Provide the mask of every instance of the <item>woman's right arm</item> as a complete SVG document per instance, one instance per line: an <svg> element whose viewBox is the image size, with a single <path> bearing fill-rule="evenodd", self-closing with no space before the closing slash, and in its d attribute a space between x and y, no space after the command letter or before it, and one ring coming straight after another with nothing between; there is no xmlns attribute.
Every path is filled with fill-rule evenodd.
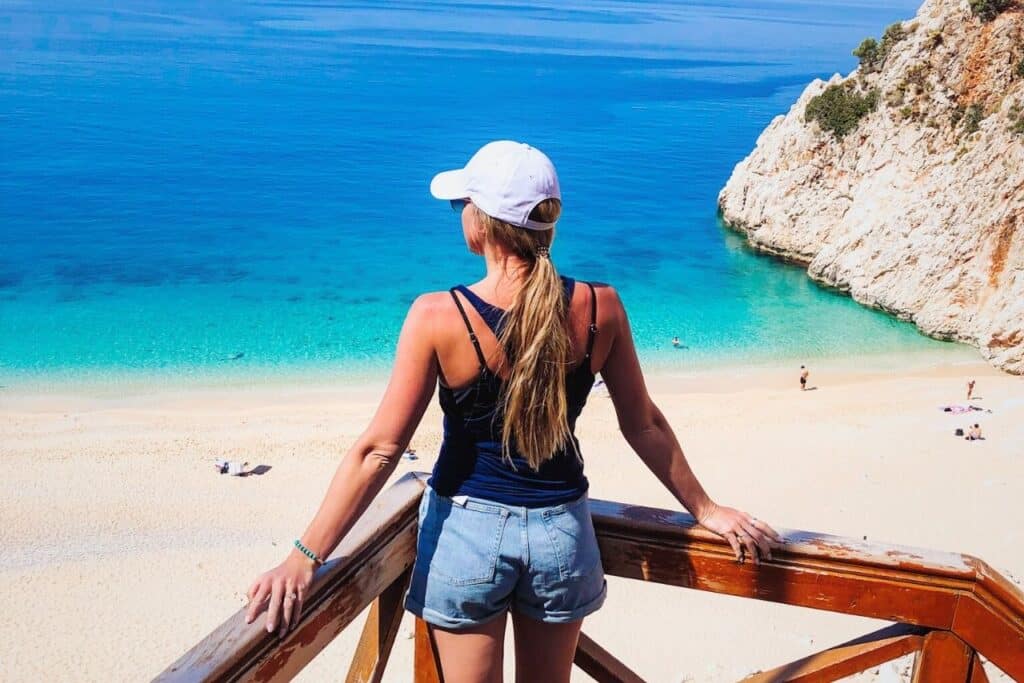
<svg viewBox="0 0 1024 683"><path fill-rule="evenodd" d="M731 545L740 561L746 552L757 562L760 556L770 560L772 546L782 542L781 537L767 524L744 512L716 504L709 496L690 467L671 427L650 396L640 367L628 318L619 298L611 287L604 287L600 305L612 318L604 325L613 335L610 352L600 372L614 404L620 429L627 442L645 464L687 510L691 512L700 524L724 537Z"/></svg>
<svg viewBox="0 0 1024 683"><path fill-rule="evenodd" d="M321 558L326 559L367 508L395 469L421 419L434 391L438 373L435 349L437 308L446 299L435 294L421 296L411 307L400 335L392 375L380 404L368 427L343 458L317 512L299 540ZM271 632L278 628L284 634L297 619L313 576L313 561L294 548L280 565L258 577L248 590L249 604L246 621L252 622L262 610L267 610L266 629Z"/></svg>

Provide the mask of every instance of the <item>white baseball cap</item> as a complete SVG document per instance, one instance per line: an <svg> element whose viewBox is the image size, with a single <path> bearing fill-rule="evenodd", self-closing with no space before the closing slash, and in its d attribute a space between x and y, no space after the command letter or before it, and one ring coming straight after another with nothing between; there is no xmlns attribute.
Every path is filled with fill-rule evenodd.
<svg viewBox="0 0 1024 683"><path fill-rule="evenodd" d="M438 199L452 200L468 198L476 206L489 216L523 228L541 231L553 229L554 223L529 220L529 215L538 204L547 199L561 199L559 183L555 169L549 158L540 151L524 143L504 140L488 143L475 153L464 168L439 173L431 180L430 191Z"/></svg>

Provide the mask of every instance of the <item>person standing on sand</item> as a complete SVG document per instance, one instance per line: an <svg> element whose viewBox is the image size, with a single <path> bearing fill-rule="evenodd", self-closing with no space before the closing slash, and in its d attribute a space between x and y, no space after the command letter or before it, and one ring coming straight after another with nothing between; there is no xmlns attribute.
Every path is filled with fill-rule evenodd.
<svg viewBox="0 0 1024 683"><path fill-rule="evenodd" d="M975 380L972 379L967 382L967 399L969 402L972 398L973 392L975 385Z"/></svg>
<svg viewBox="0 0 1024 683"><path fill-rule="evenodd" d="M809 375L809 372L804 365L800 365L800 370L801 370L799 379L801 391L805 391Z"/></svg>
<svg viewBox="0 0 1024 683"><path fill-rule="evenodd" d="M521 143L500 140L482 147L462 169L437 174L430 185L433 196L448 200L460 215L464 239L471 252L482 257L487 275L475 284L420 296L411 306L398 341L391 381L369 426L344 457L313 520L282 564L258 577L249 587L248 623L266 610L266 630L285 632L298 620L316 566L327 558L384 485L416 429L437 386L445 421L445 438L420 505L417 554L405 607L428 623L447 683L501 681L504 635L510 612L515 636L518 680L568 681L583 618L600 608L606 596L606 583L587 499L588 484L574 428L598 371L607 385L623 435L642 461L703 526L727 539L739 560L767 558L782 539L766 522L711 500L689 466L672 429L647 392L625 310L614 288L560 277L549 255L562 200L555 168L542 152Z"/></svg>

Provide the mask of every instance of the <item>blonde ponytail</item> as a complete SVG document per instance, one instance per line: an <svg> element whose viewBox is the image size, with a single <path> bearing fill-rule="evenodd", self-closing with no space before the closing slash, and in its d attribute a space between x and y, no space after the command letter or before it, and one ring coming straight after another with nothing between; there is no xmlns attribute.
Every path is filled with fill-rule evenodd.
<svg viewBox="0 0 1024 683"><path fill-rule="evenodd" d="M537 231L520 228L491 217L478 210L478 216L491 238L525 261L529 267L520 290L507 313L499 340L505 352L505 374L500 405L503 413L502 444L507 458L513 444L534 471L572 441L567 419L566 376L572 353L568 327L568 307L562 282L549 256L554 230ZM560 214L561 204L556 198L541 201L529 216L531 220L554 224Z"/></svg>

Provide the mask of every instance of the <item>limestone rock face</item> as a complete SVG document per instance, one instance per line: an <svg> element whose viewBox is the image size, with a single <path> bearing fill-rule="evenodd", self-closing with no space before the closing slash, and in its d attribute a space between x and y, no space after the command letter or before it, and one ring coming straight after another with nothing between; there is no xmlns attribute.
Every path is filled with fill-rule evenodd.
<svg viewBox="0 0 1024 683"><path fill-rule="evenodd" d="M812 82L786 115L776 117L758 138L754 151L736 167L718 199L723 218L756 247L806 264L810 277L850 293L855 300L910 320L928 335L972 343L993 364L1013 373L1024 373L1024 72L1024 3L1017 3L986 24L971 14L967 0L926 0L914 20L902 23L904 37L885 46L885 56L847 76ZM841 138L804 117L808 103L831 85L844 85L861 93L877 91L878 105Z"/></svg>

